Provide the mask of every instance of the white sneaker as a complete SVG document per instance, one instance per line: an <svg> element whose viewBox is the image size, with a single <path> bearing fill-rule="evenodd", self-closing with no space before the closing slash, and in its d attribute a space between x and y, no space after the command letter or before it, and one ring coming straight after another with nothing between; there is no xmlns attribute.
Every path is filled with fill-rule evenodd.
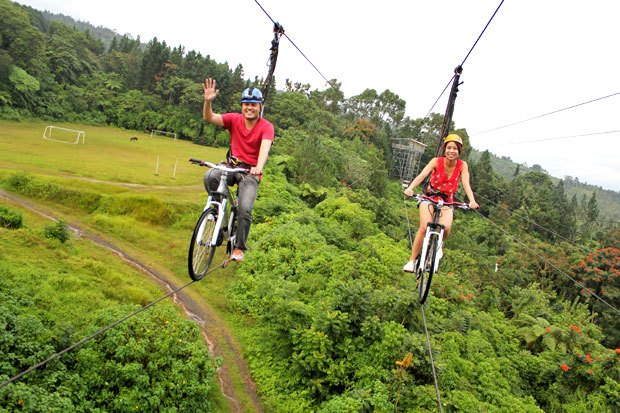
<svg viewBox="0 0 620 413"><path fill-rule="evenodd" d="M404 273L405 272L412 273L415 271L414 263L414 260L409 260L411 261L407 262L403 268Z"/></svg>

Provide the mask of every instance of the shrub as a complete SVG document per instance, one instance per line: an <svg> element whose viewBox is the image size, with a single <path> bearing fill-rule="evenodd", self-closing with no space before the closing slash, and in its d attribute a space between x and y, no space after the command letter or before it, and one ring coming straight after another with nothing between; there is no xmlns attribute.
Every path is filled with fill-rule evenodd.
<svg viewBox="0 0 620 413"><path fill-rule="evenodd" d="M18 229L22 227L22 215L12 210L7 207L0 205L0 226L9 229Z"/></svg>
<svg viewBox="0 0 620 413"><path fill-rule="evenodd" d="M61 219L53 224L48 225L44 227L43 231L43 235L48 238L53 238L58 240L64 243L70 239L70 233L68 227Z"/></svg>

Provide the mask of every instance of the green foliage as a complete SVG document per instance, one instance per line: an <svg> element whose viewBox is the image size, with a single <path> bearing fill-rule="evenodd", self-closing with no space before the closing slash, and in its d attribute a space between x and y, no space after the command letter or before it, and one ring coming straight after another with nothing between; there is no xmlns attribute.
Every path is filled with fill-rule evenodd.
<svg viewBox="0 0 620 413"><path fill-rule="evenodd" d="M65 243L67 241L71 239L69 229L66 224L61 219L53 224L46 225L43 230L43 235L48 238L58 239L61 243Z"/></svg>
<svg viewBox="0 0 620 413"><path fill-rule="evenodd" d="M17 212L10 209L10 208L0 205L0 227L7 229L18 229L22 227L23 218L21 214Z"/></svg>
<svg viewBox="0 0 620 413"><path fill-rule="evenodd" d="M209 391L214 382L216 364L211 359L206 348L199 343L201 336L198 326L189 320L182 320L172 307L167 306L134 316L130 322L123 323L79 349L75 356L74 370L81 379L73 388L74 396L87 410L94 409L126 410L133 409L157 411L196 411L210 408ZM118 320L131 311L130 306L103 312L91 329L91 333Z"/></svg>

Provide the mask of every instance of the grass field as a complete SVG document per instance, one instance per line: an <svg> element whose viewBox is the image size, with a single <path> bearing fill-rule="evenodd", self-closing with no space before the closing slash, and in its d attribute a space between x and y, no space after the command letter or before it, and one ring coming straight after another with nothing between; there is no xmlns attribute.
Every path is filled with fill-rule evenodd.
<svg viewBox="0 0 620 413"><path fill-rule="evenodd" d="M190 142L161 136L152 136L142 132L122 130L118 128L58 123L52 125L65 128L85 131L86 135L85 144L68 144L42 139L45 127L52 124L41 121L13 122L0 120L0 165L4 168L58 176L71 176L117 182L155 186L183 186L200 184L204 169L191 164L187 160L191 157L213 161L219 161L224 158L226 150L196 145ZM129 141L132 136L137 136L138 141ZM77 134L73 134L69 140L74 141ZM156 165L159 157L159 169Z"/></svg>
<svg viewBox="0 0 620 413"><path fill-rule="evenodd" d="M226 149L199 146L190 142L114 128L71 124L53 124L61 127L86 131L86 144L67 144L42 139L43 132L49 123L39 121L19 122L0 121L0 187L11 190L8 180L27 177L28 189L18 195L27 197L52 210L61 218L80 221L89 230L110 238L120 247L155 269L166 273L175 284L184 285L190 281L187 271L187 252L192 230L206 199L201 177L207 170L191 164L186 160L191 157L217 162L224 158ZM68 247L49 243L40 247L47 252L30 261L34 253L23 239L5 234L0 254L6 257L10 254L13 267L49 267L58 274L63 274L62 265L64 258L85 267L109 268L107 277L95 277L97 283L118 291L114 294L101 292L101 297L111 297L115 300L144 303L160 293L165 294L150 277L133 269L123 270L128 266L114 255L84 241L74 242ZM212 307L225 322L219 328L223 330L243 328L237 315L228 308L224 297L226 288L233 276L233 268L228 268L184 290L193 298ZM58 306L60 315L71 310L63 307L71 298L67 288L76 296L85 297L82 311L88 312L88 296L85 292L94 280L86 270L73 281L46 281L44 290L48 296L55 296L53 305ZM220 339L224 354L224 362L229 368L239 402L245 412L254 410L245 392L243 377L233 360L237 356L227 343ZM47 220L22 209L26 226L39 229ZM226 412L223 396L219 395L217 403ZM156 162L159 155L159 176L155 175ZM93 302L105 305L106 301L102 298ZM171 178L177 161L176 179ZM137 136L139 141L130 141L131 136ZM216 256L214 263L224 257ZM81 322L86 326L88 317Z"/></svg>

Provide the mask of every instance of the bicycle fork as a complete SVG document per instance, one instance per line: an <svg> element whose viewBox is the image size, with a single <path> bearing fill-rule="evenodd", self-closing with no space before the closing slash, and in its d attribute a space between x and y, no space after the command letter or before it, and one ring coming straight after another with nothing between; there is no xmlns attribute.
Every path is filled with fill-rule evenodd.
<svg viewBox="0 0 620 413"><path fill-rule="evenodd" d="M426 233L423 241L422 248L420 255L420 259L418 265L419 271L424 271L425 261L426 263L426 257L429 252L428 249L432 235L437 235L437 250L441 250L443 242L444 225L436 223L429 222L427 226ZM436 259L434 263L433 273L436 273L438 268L439 260Z"/></svg>
<svg viewBox="0 0 620 413"><path fill-rule="evenodd" d="M215 247L219 238L219 234L225 215L226 201L224 200L220 202L213 199L214 198L210 195L204 208L203 212L210 208L214 206L218 209L217 219L215 225L214 231L213 232L214 236L209 243L211 247ZM207 222L205 219L202 223L198 233L197 239L202 239L203 233Z"/></svg>

